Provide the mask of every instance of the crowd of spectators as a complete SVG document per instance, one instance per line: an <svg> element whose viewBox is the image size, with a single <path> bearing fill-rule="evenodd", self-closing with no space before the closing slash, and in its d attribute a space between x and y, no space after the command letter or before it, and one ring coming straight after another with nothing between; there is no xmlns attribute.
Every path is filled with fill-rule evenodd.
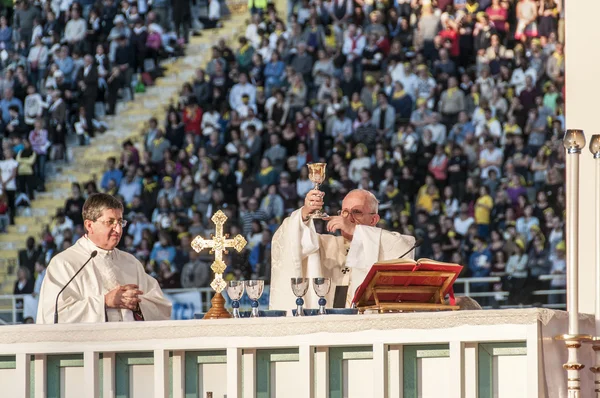
<svg viewBox="0 0 600 398"><path fill-rule="evenodd" d="M532 297L530 292L543 287L564 288L565 280L539 281L538 276L564 273L564 152L561 141L564 124L563 10L557 0L397 0L393 1L331 0L289 0L289 20L282 20L272 4L251 3L251 17L245 33L232 47L222 40L215 44L206 67L197 71L195 82L183 86L179 102L171 105L166 120L151 119L142 144L124 143L121 158L108 160L102 180L73 186L73 195L43 238L43 244L61 251L82 234L80 207L86 195L100 190L119 196L125 205L127 222L121 247L140 259L164 287L207 286L211 278L209 253L197 254L189 246L195 235L209 236L213 228L210 217L221 208L229 218L225 232L244 235L249 242L242 254L231 252L226 258L228 278L270 278L270 238L287 214L301 206L304 196L313 186L305 166L308 162L327 161L327 178L320 188L325 192L326 212L335 215L345 194L356 187L371 190L380 201L381 227L425 239L417 256L465 265L462 277L502 276L501 282L472 284L471 291L510 291L509 304L562 303L562 296ZM499 299L483 299L485 304L501 304ZM316 229L323 231L325 223L316 221Z"/></svg>
<svg viewBox="0 0 600 398"><path fill-rule="evenodd" d="M106 130L105 116L115 115L117 100L133 100L136 92L141 92L163 73L159 62L165 58L181 56L192 30L220 26L221 6L219 0L211 1L205 16L201 15L198 4L193 5L188 1L116 1L112 0L46 1L17 0L13 3L0 5L0 140L3 144L0 159L0 232L5 232L19 214L29 215L28 209L36 194L44 191L48 161L70 162L70 145L90 145L90 138ZM27 241L27 248L19 253L17 276L14 294L39 293L46 265L53 254L67 247L74 241L70 236L81 236L81 201L73 200L54 217L53 225L47 229L39 246L31 236Z"/></svg>
<svg viewBox="0 0 600 398"><path fill-rule="evenodd" d="M0 162L0 230L5 231L8 224L13 224L19 207L27 207L36 194L45 190L47 162L56 160L69 161L69 145L87 145L95 134L104 132L108 125L103 121L104 115L113 115L118 99L133 100L136 91L142 91L162 73L158 61L165 57L181 55L186 38L184 29L175 30L168 15L177 11L182 5L156 1L159 12L150 9L146 1L117 3L113 0L47 1L15 0L14 7L0 6L0 138L2 142L2 154Z"/></svg>

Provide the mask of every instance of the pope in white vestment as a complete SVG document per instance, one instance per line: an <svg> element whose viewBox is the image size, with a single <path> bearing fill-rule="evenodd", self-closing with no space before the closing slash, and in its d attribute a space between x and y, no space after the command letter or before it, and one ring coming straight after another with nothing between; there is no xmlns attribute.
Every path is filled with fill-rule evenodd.
<svg viewBox="0 0 600 398"><path fill-rule="evenodd" d="M37 324L54 323L55 302L57 294L90 257L92 252L97 251L97 253L61 294L58 301L58 319L60 323L131 321L142 319L146 321L171 319L171 304L164 296L156 280L146 273L141 263L132 255L115 248L121 237L124 224L120 202L106 194L91 195L84 205L84 225L88 234L79 239L73 246L58 254L50 262L40 291L37 319ZM90 204L96 211L90 210Z"/></svg>
<svg viewBox="0 0 600 398"><path fill-rule="evenodd" d="M323 206L322 193L314 190L307 194L304 207L293 212L276 232L272 241L272 252L270 302L270 309L288 310L295 307L296 298L291 289L291 277L328 277L332 279L331 289L327 297L327 307L332 307L337 286L348 286L345 306L350 307L355 292L363 281L371 266L376 262L398 258L411 249L415 242L414 237L384 230L375 226L379 220L376 198L369 191L357 190L351 191L344 199L342 206L342 215L330 217L326 220L307 220L306 215ZM311 286L304 298L306 308L318 308L318 298L313 290L311 280ZM318 234L315 229L314 222L327 222L327 228L329 232L341 231L342 236ZM414 258L414 252L410 252L405 258Z"/></svg>

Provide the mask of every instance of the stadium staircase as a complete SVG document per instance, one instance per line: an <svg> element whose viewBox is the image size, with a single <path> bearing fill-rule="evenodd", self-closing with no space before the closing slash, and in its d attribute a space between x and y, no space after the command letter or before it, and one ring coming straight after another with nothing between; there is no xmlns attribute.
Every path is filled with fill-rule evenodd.
<svg viewBox="0 0 600 398"><path fill-rule="evenodd" d="M162 65L165 69L164 77L157 80L155 86L147 87L145 93L136 94L134 102L118 104L117 115L104 120L109 124L109 128L105 133L96 135L89 146L73 146L71 163L58 163L51 166L55 171L47 176L46 192L38 193L31 205L31 216L16 216L15 225L8 228L8 232L0 235L0 294L12 294L18 262L18 251L24 248L27 237L33 236L39 243L44 226L51 224L57 209L62 208L70 195L72 182L86 182L92 180L99 182L104 170L106 159L112 156L120 158L122 142L129 139L136 143L141 143L144 130L149 118L156 117L161 123L165 120L167 108L171 102L177 103L179 93L184 83L193 80L196 69L205 65L211 57L211 48L220 38L224 38L232 46L236 48L234 40L245 31L246 21L249 17L247 10L233 10L231 17L224 21L222 29L204 30L201 37L191 37L184 56L172 61L167 60Z"/></svg>

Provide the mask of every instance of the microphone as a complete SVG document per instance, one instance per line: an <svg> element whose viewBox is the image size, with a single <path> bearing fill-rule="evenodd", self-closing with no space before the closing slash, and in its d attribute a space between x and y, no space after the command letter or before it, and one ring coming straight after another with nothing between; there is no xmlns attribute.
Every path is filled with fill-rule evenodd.
<svg viewBox="0 0 600 398"><path fill-rule="evenodd" d="M66 288L75 278L92 259L98 254L97 250L93 250L95 251L91 252L90 256L84 264L62 288L59 292L56 297L55 306L54 320L54 324L58 324L58 300L61 294Z"/></svg>
<svg viewBox="0 0 600 398"><path fill-rule="evenodd" d="M416 240L412 247L402 255L398 258L400 259L404 257L412 251L422 245L423 241L422 237L418 239L416 239Z"/></svg>

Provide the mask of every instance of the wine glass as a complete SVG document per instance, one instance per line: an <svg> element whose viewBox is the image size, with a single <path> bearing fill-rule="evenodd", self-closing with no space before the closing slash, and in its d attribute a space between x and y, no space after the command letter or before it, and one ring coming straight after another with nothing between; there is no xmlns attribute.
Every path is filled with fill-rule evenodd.
<svg viewBox="0 0 600 398"><path fill-rule="evenodd" d="M239 310L239 305L240 307L239 300L243 297L244 289L245 285L243 281L232 281L234 280L228 282L227 289L227 293L231 300L232 300L233 314L232 314L234 318L241 318Z"/></svg>
<svg viewBox="0 0 600 398"><path fill-rule="evenodd" d="M326 302L327 304L325 297L329 292L331 285L331 278L317 277L319 278L313 278L313 287L316 294L320 297L318 302L319 306L319 315L323 315L326 314L325 308Z"/></svg>
<svg viewBox="0 0 600 398"><path fill-rule="evenodd" d="M251 305L252 311L250 317L259 317L258 309L259 305L258 300L262 295L264 288L264 280L246 280L245 283L246 292L248 296L252 301Z"/></svg>
<svg viewBox="0 0 600 398"><path fill-rule="evenodd" d="M291 285L293 293L297 297L296 302L297 308L295 316L304 316L303 309L304 302L303 297L307 292L309 285L309 278L304 278L298 277L296 278L291 278Z"/></svg>
<svg viewBox="0 0 600 398"><path fill-rule="evenodd" d="M318 190L320 185L325 181L327 163L312 163L307 165L309 172L309 179L315 184L314 189ZM329 217L327 214L320 210L318 210L309 215L312 219L320 219Z"/></svg>

